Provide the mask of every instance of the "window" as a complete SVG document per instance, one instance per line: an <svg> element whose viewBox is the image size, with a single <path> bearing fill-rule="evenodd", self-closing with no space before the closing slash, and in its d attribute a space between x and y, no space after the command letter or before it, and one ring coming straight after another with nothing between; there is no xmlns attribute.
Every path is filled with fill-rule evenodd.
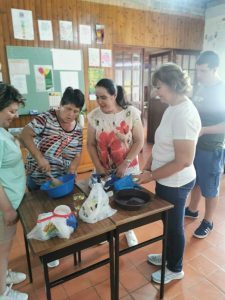
<svg viewBox="0 0 225 300"><path fill-rule="evenodd" d="M125 90L128 101L138 108L142 111L143 100L142 99L142 67L143 51L144 50L130 47L119 47L114 49L114 54L115 58L114 60L115 84L123 86L124 90Z"/></svg>

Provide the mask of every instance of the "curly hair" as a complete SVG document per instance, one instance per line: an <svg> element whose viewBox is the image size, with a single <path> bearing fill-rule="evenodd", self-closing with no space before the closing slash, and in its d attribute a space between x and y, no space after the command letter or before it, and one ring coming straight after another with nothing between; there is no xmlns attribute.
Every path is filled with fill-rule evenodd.
<svg viewBox="0 0 225 300"><path fill-rule="evenodd" d="M156 86L159 81L167 85L170 89L179 94L184 94L188 93L191 89L190 79L187 73L180 68L181 67L174 63L166 63L161 66L153 73L152 82L153 86Z"/></svg>

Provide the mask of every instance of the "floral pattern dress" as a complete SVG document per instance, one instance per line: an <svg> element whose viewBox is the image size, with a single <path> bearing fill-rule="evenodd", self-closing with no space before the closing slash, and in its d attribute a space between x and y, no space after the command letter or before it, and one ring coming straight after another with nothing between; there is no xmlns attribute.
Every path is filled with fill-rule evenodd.
<svg viewBox="0 0 225 300"><path fill-rule="evenodd" d="M96 131L97 150L100 161L102 165L105 169L113 171L123 162L129 152L133 142L132 130L140 120L140 111L133 106L129 106L118 113L112 114L107 114L103 113L99 107L95 109L90 113L88 115L88 119L89 123ZM133 174L139 172L138 156L129 164L126 174Z"/></svg>

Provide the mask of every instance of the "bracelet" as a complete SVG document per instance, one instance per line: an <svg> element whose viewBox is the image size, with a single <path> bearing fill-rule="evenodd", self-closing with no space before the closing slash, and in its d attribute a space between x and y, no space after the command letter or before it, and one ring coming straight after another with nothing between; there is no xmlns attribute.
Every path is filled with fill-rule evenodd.
<svg viewBox="0 0 225 300"><path fill-rule="evenodd" d="M124 161L129 165L132 161L131 159L126 158Z"/></svg>
<svg viewBox="0 0 225 300"><path fill-rule="evenodd" d="M142 171L147 172L149 172L152 180L156 180L155 179L153 175L153 172L150 170L145 169Z"/></svg>

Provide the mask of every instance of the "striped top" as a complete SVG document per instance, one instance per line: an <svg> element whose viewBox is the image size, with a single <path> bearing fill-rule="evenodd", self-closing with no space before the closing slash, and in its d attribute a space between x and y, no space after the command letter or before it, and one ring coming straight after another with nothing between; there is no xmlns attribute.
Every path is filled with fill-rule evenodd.
<svg viewBox="0 0 225 300"><path fill-rule="evenodd" d="M49 162L51 167L51 171L52 175L56 177L67 173L69 167L71 162L75 157L78 154L82 151L82 142L83 138L82 129L78 122L72 131L65 131L61 126L58 120L55 109L49 111L41 114L36 117L27 125L33 130L36 135L34 138L35 145L36 145L43 155ZM46 181L46 175L42 173L38 167L36 160L28 152L26 164L26 168L27 174L31 176L34 181L39 185Z"/></svg>

